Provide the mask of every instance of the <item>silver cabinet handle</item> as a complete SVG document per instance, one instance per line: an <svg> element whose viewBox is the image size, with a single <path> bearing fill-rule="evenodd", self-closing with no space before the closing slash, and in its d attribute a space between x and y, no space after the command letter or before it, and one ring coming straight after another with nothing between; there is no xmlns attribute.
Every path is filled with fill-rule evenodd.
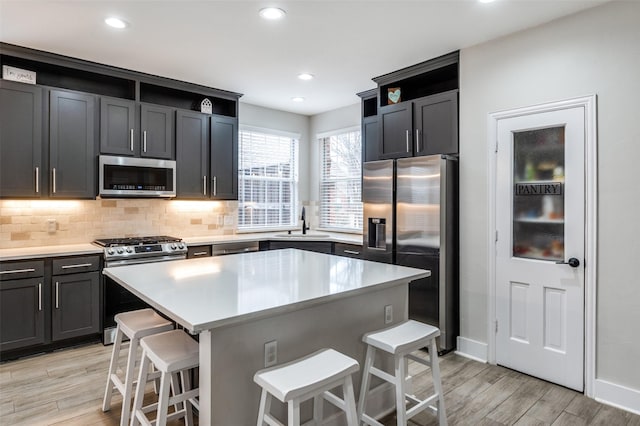
<svg viewBox="0 0 640 426"><path fill-rule="evenodd" d="M38 310L41 311L42 311L42 283L39 283L38 286Z"/></svg>
<svg viewBox="0 0 640 426"><path fill-rule="evenodd" d="M217 194L217 178L215 175L213 178L213 196L216 196Z"/></svg>
<svg viewBox="0 0 640 426"><path fill-rule="evenodd" d="M195 252L194 251L193 256L201 256L206 255L209 253L206 251L202 251L198 252Z"/></svg>
<svg viewBox="0 0 640 426"><path fill-rule="evenodd" d="M56 287L55 304L55 308L58 309L59 307L59 282L56 282Z"/></svg>
<svg viewBox="0 0 640 426"><path fill-rule="evenodd" d="M416 152L420 152L420 130L418 129L416 129Z"/></svg>
<svg viewBox="0 0 640 426"><path fill-rule="evenodd" d="M207 179L206 175L204 176L203 177L203 195L207 196L206 179Z"/></svg>
<svg viewBox="0 0 640 426"><path fill-rule="evenodd" d="M52 192L55 193L56 193L56 170L55 166L52 170Z"/></svg>
<svg viewBox="0 0 640 426"><path fill-rule="evenodd" d="M83 264L64 265L60 268L63 269L70 269L86 267L92 266L92 264L90 263L85 263Z"/></svg>
<svg viewBox="0 0 640 426"><path fill-rule="evenodd" d="M10 270L4 271L0 271L0 275L22 273L35 272L35 269L33 268L29 268L27 269Z"/></svg>
<svg viewBox="0 0 640 426"><path fill-rule="evenodd" d="M39 193L39 167L35 167L35 192L38 193Z"/></svg>
<svg viewBox="0 0 640 426"><path fill-rule="evenodd" d="M147 130L143 131L143 152L147 152Z"/></svg>
<svg viewBox="0 0 640 426"><path fill-rule="evenodd" d="M343 250L344 253L356 255L360 255L360 252L351 250Z"/></svg>
<svg viewBox="0 0 640 426"><path fill-rule="evenodd" d="M410 134L409 136L410 131L408 130L406 130L406 152L410 152Z"/></svg>
<svg viewBox="0 0 640 426"><path fill-rule="evenodd" d="M134 150L134 128L130 129L130 149L133 153Z"/></svg>

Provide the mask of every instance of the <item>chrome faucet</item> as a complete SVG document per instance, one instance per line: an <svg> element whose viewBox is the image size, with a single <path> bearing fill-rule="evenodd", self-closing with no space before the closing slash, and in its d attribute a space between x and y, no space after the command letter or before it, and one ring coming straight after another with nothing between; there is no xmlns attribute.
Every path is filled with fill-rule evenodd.
<svg viewBox="0 0 640 426"><path fill-rule="evenodd" d="M302 233L303 235L307 233L305 232L309 229L306 224L306 219L305 208L303 205L301 213L302 227Z"/></svg>

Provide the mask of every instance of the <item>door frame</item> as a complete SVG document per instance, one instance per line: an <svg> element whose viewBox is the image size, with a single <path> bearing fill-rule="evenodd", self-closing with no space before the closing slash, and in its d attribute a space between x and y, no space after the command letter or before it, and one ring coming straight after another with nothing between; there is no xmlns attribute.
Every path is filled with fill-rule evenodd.
<svg viewBox="0 0 640 426"><path fill-rule="evenodd" d="M584 387L586 396L593 398L596 368L596 298L597 260L597 113L596 94L531 106L489 113L487 122L488 136L487 142L488 154L488 209L489 231L487 241L488 265L487 275L488 289L488 322L487 326L488 346L488 362L496 365L496 335L495 330L496 320L496 245L495 236L497 231L496 220L496 209L497 133L499 120L540 113L580 107L584 108L585 136L585 263L584 356Z"/></svg>

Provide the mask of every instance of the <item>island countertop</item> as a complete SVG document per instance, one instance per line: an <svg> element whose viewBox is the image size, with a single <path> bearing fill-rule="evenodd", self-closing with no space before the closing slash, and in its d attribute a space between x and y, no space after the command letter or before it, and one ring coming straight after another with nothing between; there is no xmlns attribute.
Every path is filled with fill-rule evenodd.
<svg viewBox="0 0 640 426"><path fill-rule="evenodd" d="M430 276L431 271L293 249L285 249L223 256L105 268L103 273L193 333L304 308L333 300L383 288Z"/></svg>

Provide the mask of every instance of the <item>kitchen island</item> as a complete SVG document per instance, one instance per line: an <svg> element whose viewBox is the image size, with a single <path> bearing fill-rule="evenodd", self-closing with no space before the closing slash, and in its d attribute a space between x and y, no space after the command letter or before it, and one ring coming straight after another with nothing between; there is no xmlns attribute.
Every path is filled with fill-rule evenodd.
<svg viewBox="0 0 640 426"><path fill-rule="evenodd" d="M277 364L284 363L325 347L331 347L357 359L362 365L366 349L361 340L362 334L408 319L408 282L429 276L429 271L292 249L279 250L111 268L104 268L105 274L193 334L199 334L200 360L199 384L200 388L200 424L230 426L255 424L261 390L252 380L254 372L265 366L264 345L268 342L277 341ZM392 306L393 316L391 323L385 324L385 308L388 304ZM358 374L353 385L358 386Z"/></svg>

